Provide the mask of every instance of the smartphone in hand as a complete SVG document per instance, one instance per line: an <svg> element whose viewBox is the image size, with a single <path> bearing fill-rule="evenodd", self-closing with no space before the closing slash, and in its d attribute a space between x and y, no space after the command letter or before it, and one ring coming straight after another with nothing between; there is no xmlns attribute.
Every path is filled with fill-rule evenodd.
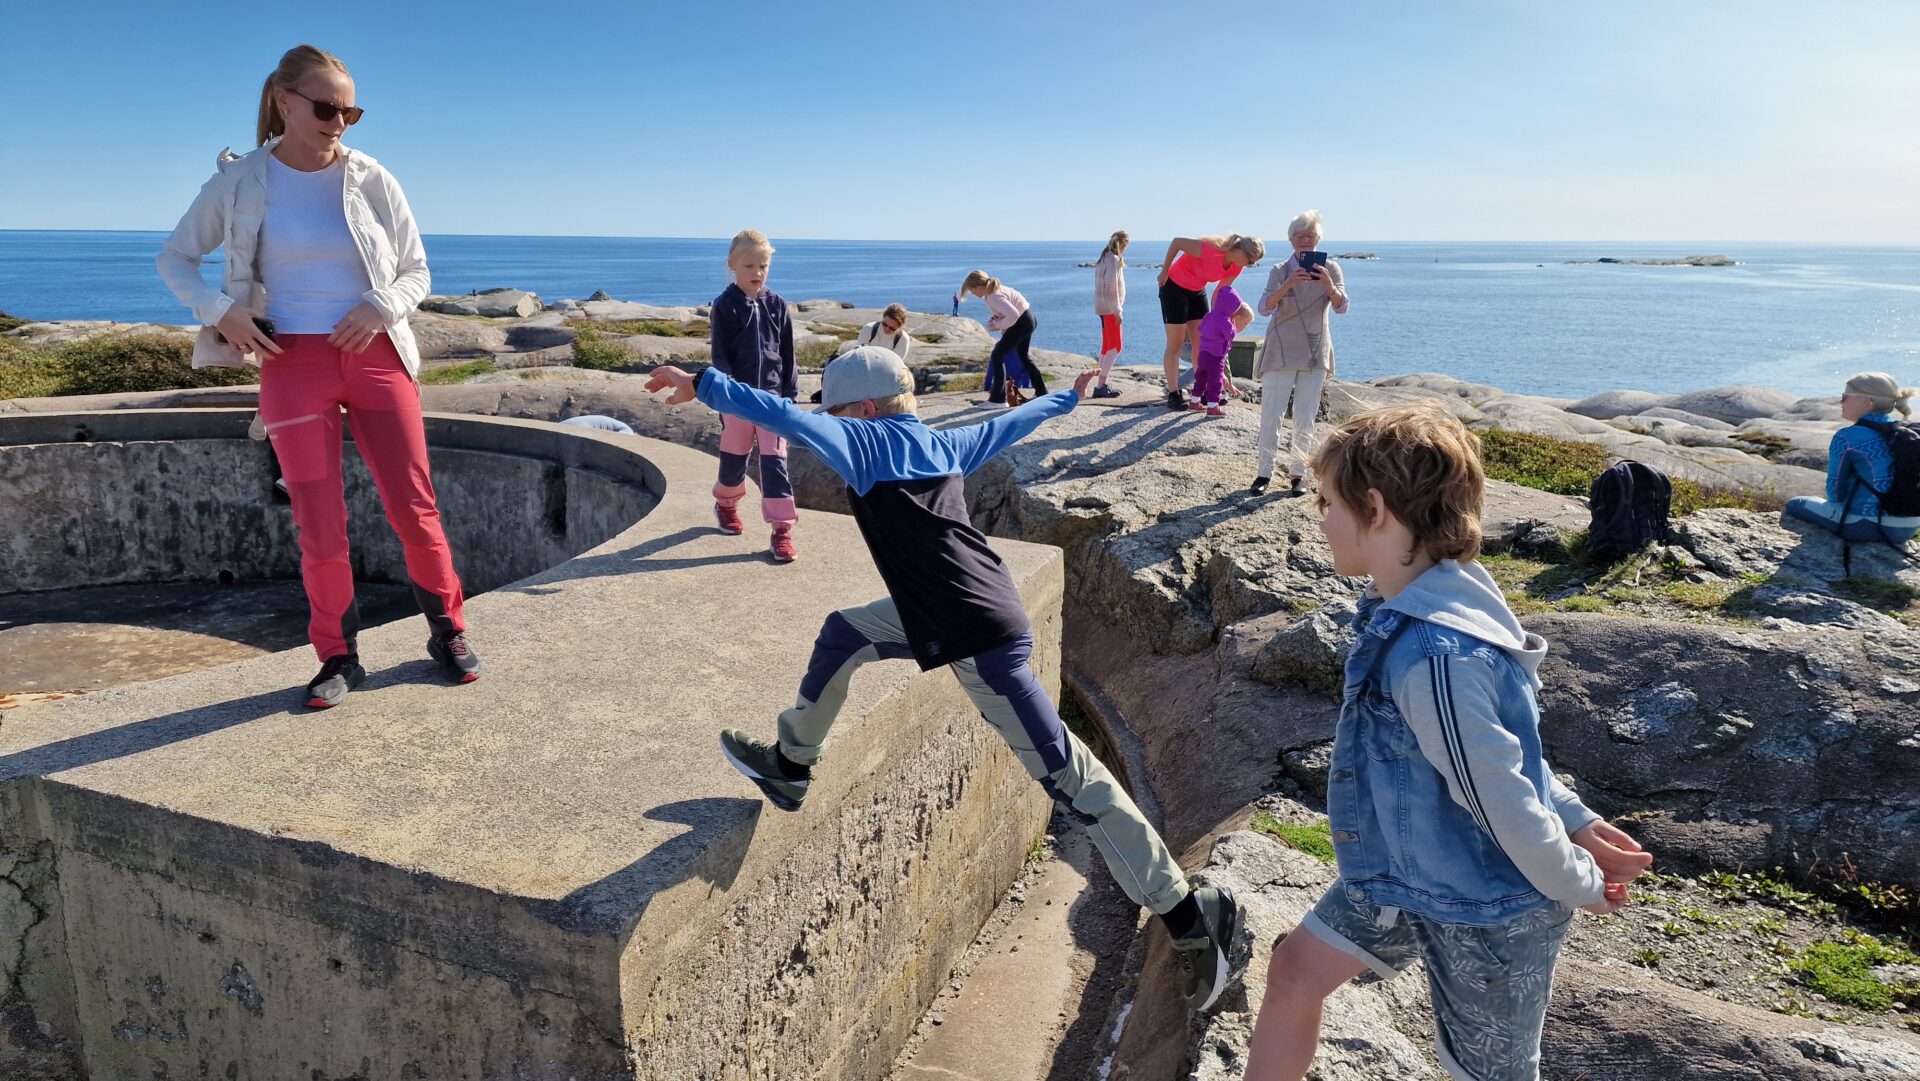
<svg viewBox="0 0 1920 1081"><path fill-rule="evenodd" d="M1325 268L1328 262L1328 253L1321 251L1305 251L1297 254L1296 259L1300 269L1312 273Z"/></svg>
<svg viewBox="0 0 1920 1081"><path fill-rule="evenodd" d="M268 340L274 340L276 333L276 325L270 320L260 316L256 316L251 319L255 325ZM216 332L216 339L223 344L228 344L227 340L224 335Z"/></svg>

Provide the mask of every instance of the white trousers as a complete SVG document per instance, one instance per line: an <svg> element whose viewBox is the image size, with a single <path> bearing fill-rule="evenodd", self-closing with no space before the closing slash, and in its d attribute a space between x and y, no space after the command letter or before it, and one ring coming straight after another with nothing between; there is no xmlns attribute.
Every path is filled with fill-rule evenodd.
<svg viewBox="0 0 1920 1081"><path fill-rule="evenodd" d="M1271 477L1277 452L1279 427L1291 396L1292 402L1293 429L1289 441L1290 477L1304 476L1306 459L1311 453L1314 424L1327 374L1324 369L1302 371L1284 370L1266 372L1262 379L1262 410L1258 452L1257 476Z"/></svg>

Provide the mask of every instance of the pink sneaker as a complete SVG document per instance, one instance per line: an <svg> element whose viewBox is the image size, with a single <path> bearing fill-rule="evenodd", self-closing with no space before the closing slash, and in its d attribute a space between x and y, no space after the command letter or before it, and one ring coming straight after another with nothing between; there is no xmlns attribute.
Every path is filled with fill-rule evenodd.
<svg viewBox="0 0 1920 1081"><path fill-rule="evenodd" d="M1226 414L1222 405L1216 405L1207 409L1206 414L1207 418L1223 418Z"/></svg>
<svg viewBox="0 0 1920 1081"><path fill-rule="evenodd" d="M774 562L783 564L794 562L797 557L797 551L792 538L791 526L777 526L772 532L770 543L770 551Z"/></svg>
<svg viewBox="0 0 1920 1081"><path fill-rule="evenodd" d="M731 535L741 535L744 531L744 526L735 506L729 506L715 502L714 511L718 527L722 532Z"/></svg>
<svg viewBox="0 0 1920 1081"><path fill-rule="evenodd" d="M1205 403L1198 399L1188 399L1187 408L1190 411L1200 411L1206 408Z"/></svg>

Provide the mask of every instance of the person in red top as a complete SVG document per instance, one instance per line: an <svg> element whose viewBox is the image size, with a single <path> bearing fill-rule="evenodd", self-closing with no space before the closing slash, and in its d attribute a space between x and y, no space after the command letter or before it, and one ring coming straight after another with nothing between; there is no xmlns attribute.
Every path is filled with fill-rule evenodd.
<svg viewBox="0 0 1920 1081"><path fill-rule="evenodd" d="M1225 236L1177 237L1170 242L1158 279L1160 300L1167 341L1162 361L1167 383L1167 408L1181 411L1187 405L1180 389L1178 362L1183 343L1192 341L1197 356L1199 325L1211 308L1205 287L1231 284L1245 268L1258 263L1264 256L1264 245L1259 237L1235 234Z"/></svg>

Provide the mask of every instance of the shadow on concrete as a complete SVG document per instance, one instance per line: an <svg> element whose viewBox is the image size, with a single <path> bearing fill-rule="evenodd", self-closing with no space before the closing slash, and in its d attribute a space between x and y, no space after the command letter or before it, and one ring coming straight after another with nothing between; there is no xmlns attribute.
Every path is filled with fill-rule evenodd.
<svg viewBox="0 0 1920 1081"><path fill-rule="evenodd" d="M557 899L527 902L525 906L536 917L568 931L626 935L637 925L656 894L694 876L720 890L732 887L758 826L763 800L734 797L706 797L662 805L645 813L647 819L685 824L692 828L666 841L626 867Z"/></svg>
<svg viewBox="0 0 1920 1081"><path fill-rule="evenodd" d="M655 538L621 551L592 556L577 557L560 566L539 585L501 587L500 591L538 594L554 592L550 585L552 581L640 572L673 571L735 563L758 562L768 558L761 548L707 556L675 558L652 558L660 554L700 538L723 536L715 527L693 526L665 536Z"/></svg>
<svg viewBox="0 0 1920 1081"><path fill-rule="evenodd" d="M52 774L126 756L134 755L272 716L287 714L297 701L297 689L287 688L168 714L81 735L0 757L0 782ZM387 672L371 674L362 689L371 689L394 681Z"/></svg>

